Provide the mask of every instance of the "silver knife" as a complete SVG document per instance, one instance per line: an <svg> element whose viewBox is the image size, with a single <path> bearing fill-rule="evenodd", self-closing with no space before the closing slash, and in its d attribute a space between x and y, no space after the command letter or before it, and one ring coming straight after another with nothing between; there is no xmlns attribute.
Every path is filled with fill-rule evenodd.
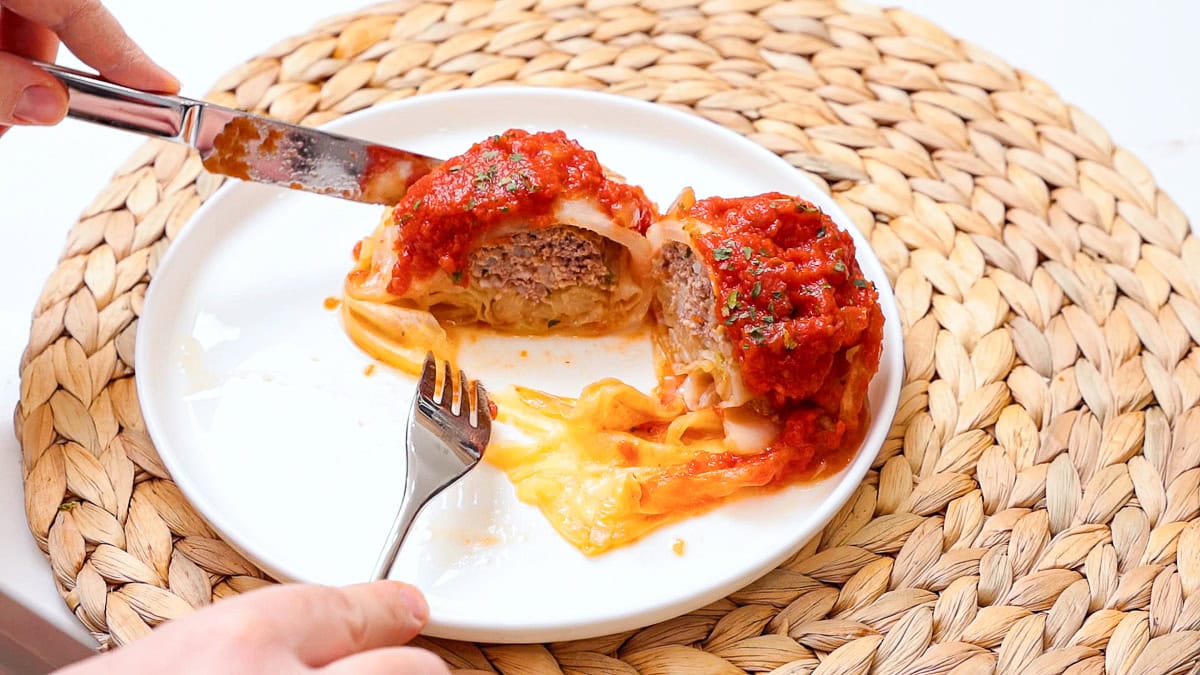
<svg viewBox="0 0 1200 675"><path fill-rule="evenodd" d="M69 117L192 146L197 150L207 171L253 182L264 183L367 203L395 205L411 184L440 164L439 159L357 139L291 124L185 97L149 93L110 83L94 76L58 66L40 63L36 64L66 84L70 96Z"/></svg>

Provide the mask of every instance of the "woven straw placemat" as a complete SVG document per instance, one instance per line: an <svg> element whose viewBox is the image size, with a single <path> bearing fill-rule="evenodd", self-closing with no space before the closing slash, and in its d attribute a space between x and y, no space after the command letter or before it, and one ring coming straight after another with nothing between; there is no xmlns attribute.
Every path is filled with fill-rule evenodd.
<svg viewBox="0 0 1200 675"><path fill-rule="evenodd" d="M374 104L434 91L511 82L604 90L692 110L777 152L831 191L871 241L896 287L906 339L906 379L894 428L866 481L828 527L788 563L729 598L660 625L604 638L548 645L494 646L419 639L458 669L508 673L786 673L790 674L1097 673L1156 675L1193 671L1200 649L1200 250L1182 213L1137 159L1113 145L1100 123L1061 101L1045 83L907 13L850 2L743 0L459 0L449 3L401 1L340 17L273 48L219 80L211 100L313 125ZM104 645L126 643L197 607L271 582L225 544L179 494L146 436L135 394L132 351L144 290L172 236L219 184L181 147L151 142L135 154L77 223L35 309L15 423L24 452L27 519L70 608Z"/></svg>

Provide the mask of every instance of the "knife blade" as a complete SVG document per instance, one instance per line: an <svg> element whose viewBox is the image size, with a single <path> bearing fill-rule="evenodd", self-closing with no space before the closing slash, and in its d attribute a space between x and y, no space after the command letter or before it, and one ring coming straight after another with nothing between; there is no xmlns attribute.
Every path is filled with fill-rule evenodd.
<svg viewBox="0 0 1200 675"><path fill-rule="evenodd" d="M69 117L194 147L207 171L250 182L264 183L365 203L395 205L410 185L442 162L436 158L309 127L290 124L255 114L179 96L150 93L111 83L91 75L55 65L36 63L66 85L70 96Z"/></svg>

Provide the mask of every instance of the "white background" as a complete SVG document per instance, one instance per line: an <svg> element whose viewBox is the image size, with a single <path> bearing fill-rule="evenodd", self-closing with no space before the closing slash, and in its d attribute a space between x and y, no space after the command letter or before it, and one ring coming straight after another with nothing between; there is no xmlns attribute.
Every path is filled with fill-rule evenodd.
<svg viewBox="0 0 1200 675"><path fill-rule="evenodd" d="M1193 220L1200 219L1200 82L1200 45L1193 33L1200 20L1200 4L1184 0L1131 3L1126 0L1010 0L984 3L955 0L900 0L895 3L940 24L952 34L979 44L1046 81L1067 101L1088 112L1107 128L1116 143L1132 151L1150 167L1158 182ZM17 130L0 139L0 412L0 590L20 599L82 639L88 639L53 589L50 569L29 534L24 520L19 448L13 436L9 413L19 397L18 362L27 338L31 310L43 284L54 267L69 227L141 139L80 123L68 122L54 129ZM110 0L106 3L147 51L184 81L184 95L202 96L218 76L281 39L302 32L321 19L363 4L308 0L209 0L201 4L144 0Z"/></svg>

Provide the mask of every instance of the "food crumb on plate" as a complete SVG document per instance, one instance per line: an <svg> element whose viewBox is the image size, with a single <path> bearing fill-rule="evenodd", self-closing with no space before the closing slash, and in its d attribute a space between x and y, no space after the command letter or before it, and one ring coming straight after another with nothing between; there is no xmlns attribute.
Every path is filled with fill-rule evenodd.
<svg viewBox="0 0 1200 675"><path fill-rule="evenodd" d="M363 375L368 377L372 376L375 372L376 368L376 364L370 363L365 367L363 371Z"/></svg>
<svg viewBox="0 0 1200 675"><path fill-rule="evenodd" d="M672 544L672 551L678 556L683 556L685 552L686 543L683 539L679 538L675 538Z"/></svg>
<svg viewBox="0 0 1200 675"><path fill-rule="evenodd" d="M325 298L323 302L324 308L328 310L334 310L338 308L340 304L340 300L338 298L330 296Z"/></svg>

